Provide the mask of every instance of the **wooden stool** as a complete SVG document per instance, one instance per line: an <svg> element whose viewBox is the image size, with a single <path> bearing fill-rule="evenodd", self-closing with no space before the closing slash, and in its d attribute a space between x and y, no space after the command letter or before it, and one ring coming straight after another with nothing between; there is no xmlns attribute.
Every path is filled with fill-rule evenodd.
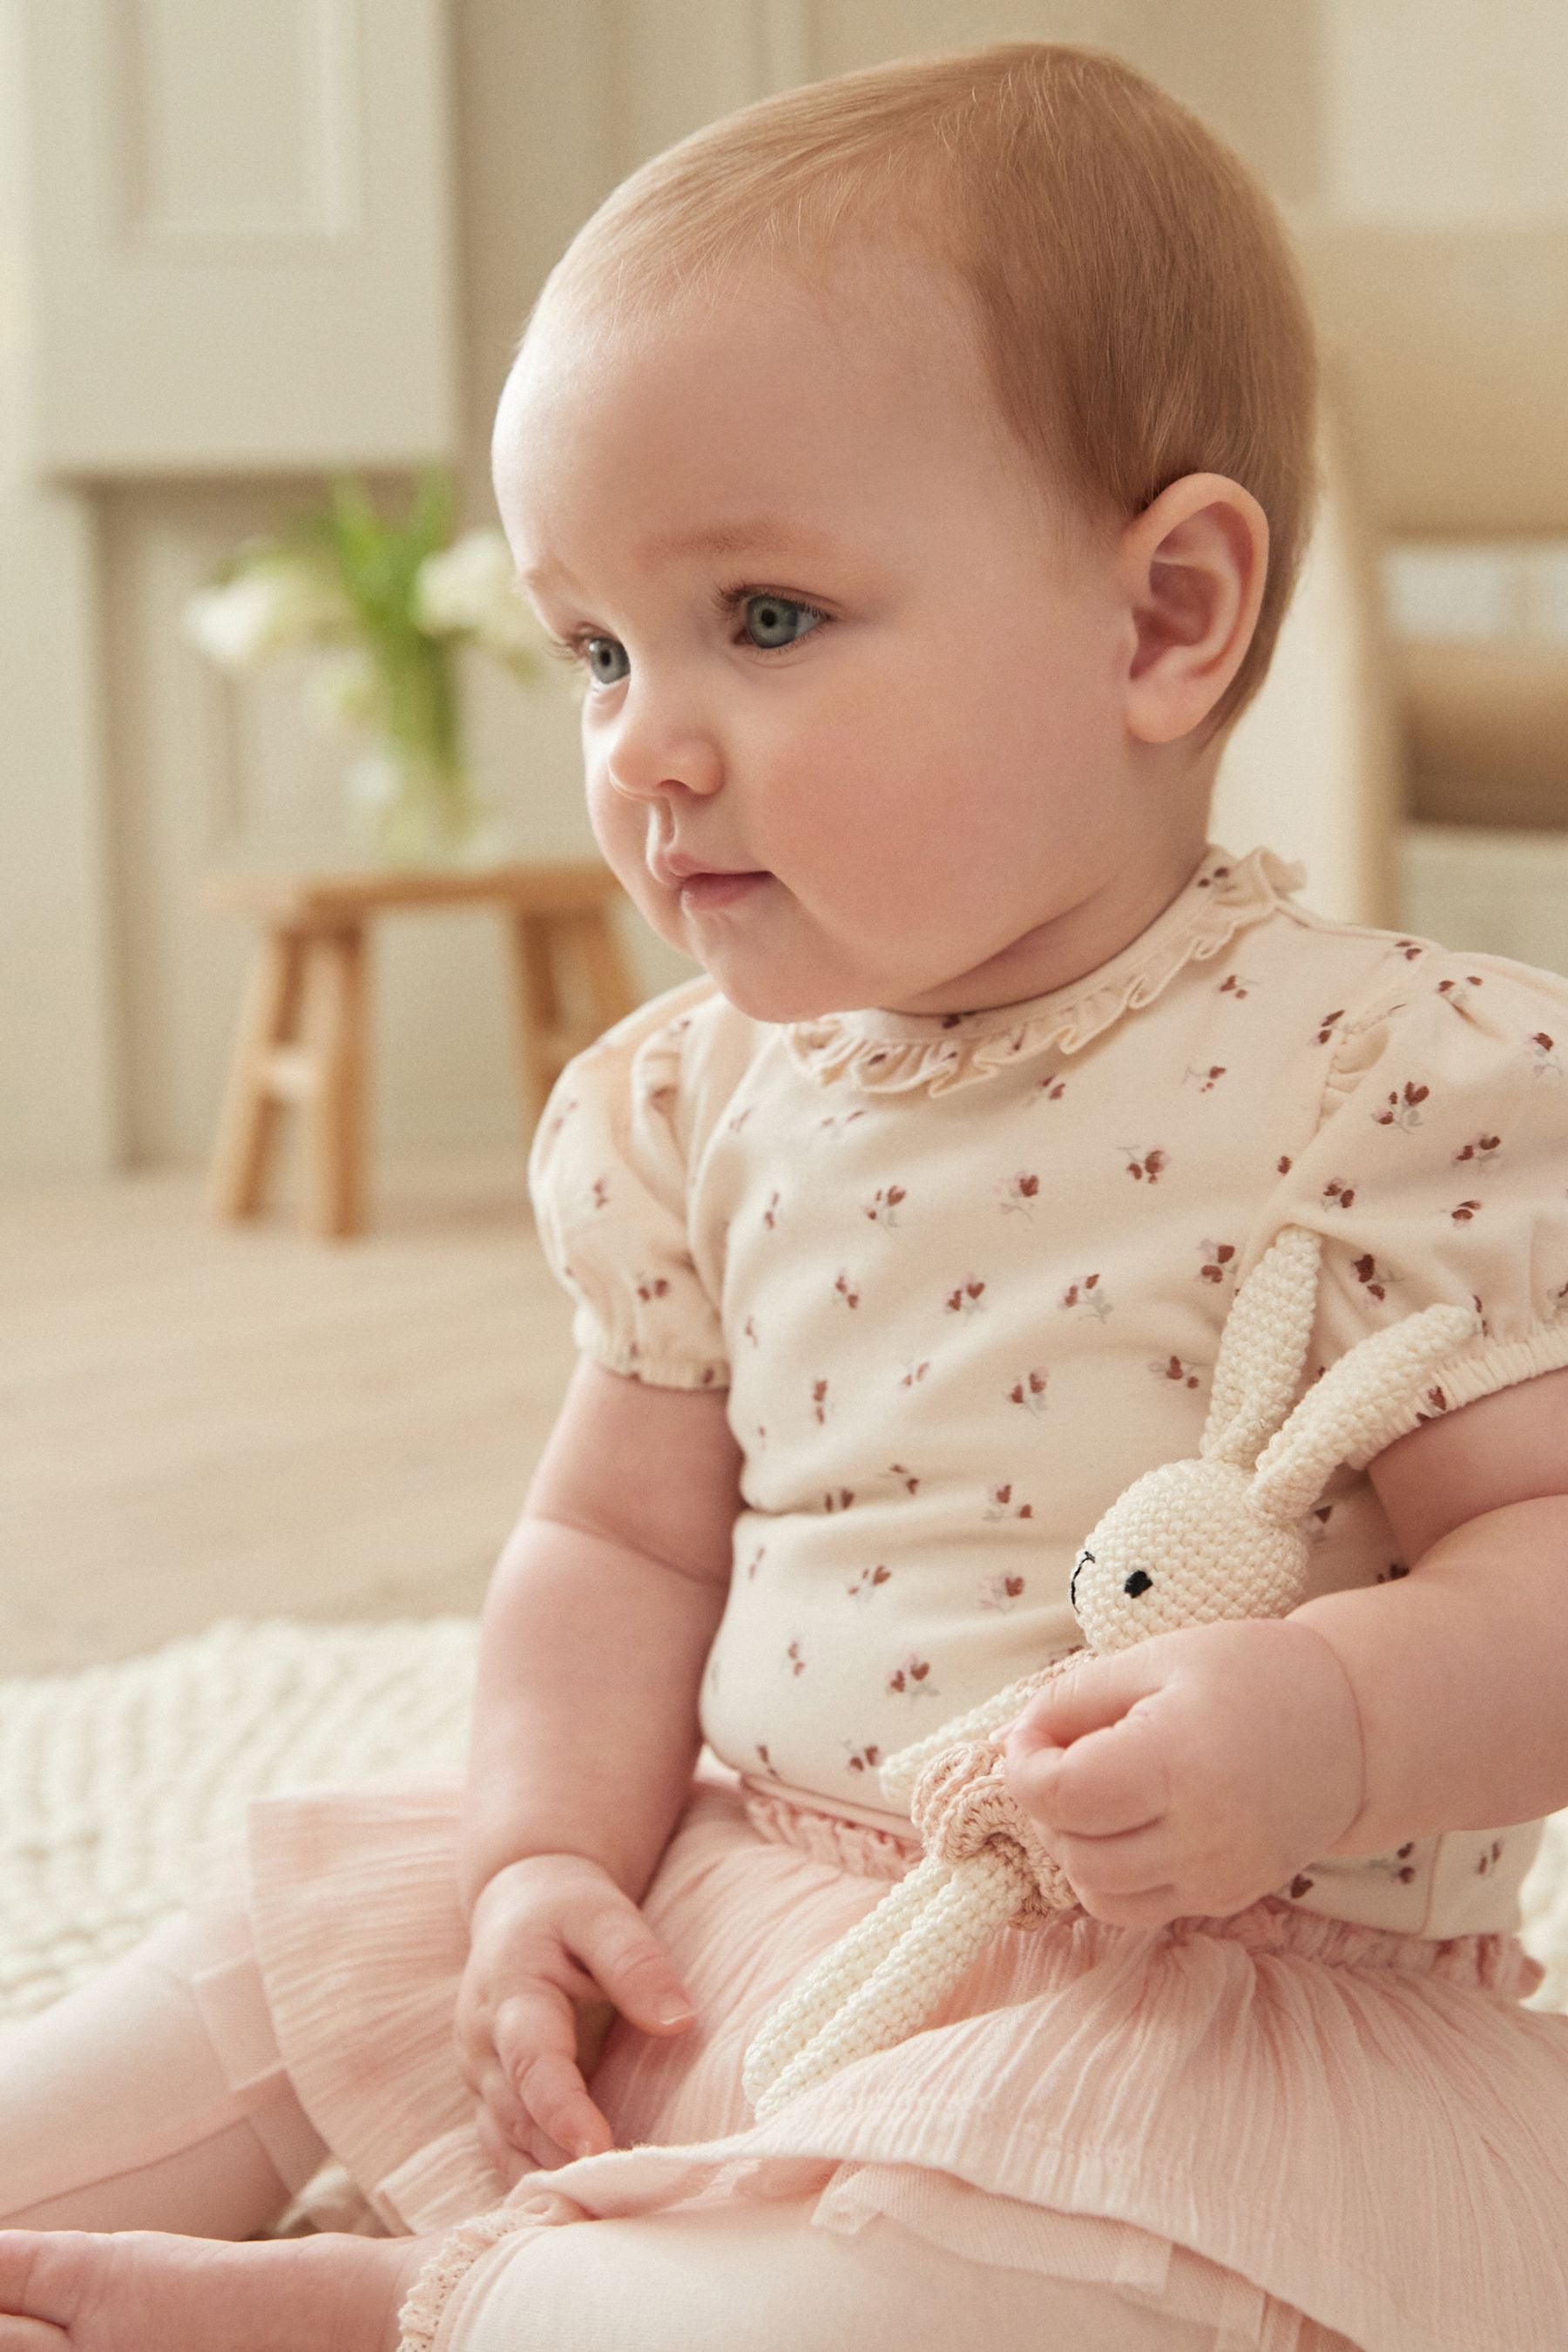
<svg viewBox="0 0 1568 2352"><path fill-rule="evenodd" d="M364 1229L369 1064L366 1011L366 931L372 918L390 909L494 904L506 920L514 977L520 1094L530 1137L553 1081L571 1057L639 1002L615 932L611 911L621 887L608 869L590 860L551 865L502 866L478 872L384 872L308 876L232 874L211 877L206 903L258 918L264 931L242 1012L214 1156L211 1190L216 1213L231 1221L254 1216L262 1210L280 1109L291 1102L306 1111L309 1171L303 1222L322 1237L344 1238ZM574 960L585 982L592 1013L586 1021L573 1021L560 983L565 965Z"/></svg>

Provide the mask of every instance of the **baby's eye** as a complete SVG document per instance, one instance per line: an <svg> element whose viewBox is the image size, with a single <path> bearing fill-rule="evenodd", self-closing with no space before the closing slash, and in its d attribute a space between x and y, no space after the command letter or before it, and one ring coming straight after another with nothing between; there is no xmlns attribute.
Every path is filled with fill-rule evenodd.
<svg viewBox="0 0 1568 2352"><path fill-rule="evenodd" d="M606 636L588 635L574 640L575 647L593 682L602 685L615 685L629 673L626 667L613 672L601 665L605 661L626 663L625 652L616 640Z"/></svg>
<svg viewBox="0 0 1568 2352"><path fill-rule="evenodd" d="M763 650L779 650L799 640L826 617L818 609L802 602L769 593L750 593L743 597L743 625L753 633L753 641ZM806 625L796 625L803 615Z"/></svg>

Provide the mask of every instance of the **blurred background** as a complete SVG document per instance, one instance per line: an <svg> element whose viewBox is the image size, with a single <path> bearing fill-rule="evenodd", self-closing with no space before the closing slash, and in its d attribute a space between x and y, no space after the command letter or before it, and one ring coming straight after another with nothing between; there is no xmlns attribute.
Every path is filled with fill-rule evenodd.
<svg viewBox="0 0 1568 2352"><path fill-rule="evenodd" d="M366 932L364 1200L357 1234L325 1239L301 1143L310 1099L279 1119L279 1164L255 1215L219 1216L212 1171L265 911L212 898L214 876L328 877L375 866L344 740L312 718L304 656L227 669L188 634L189 602L239 545L316 508L342 476L398 515L432 467L454 480L450 538L493 528L487 452L495 401L531 298L574 230L626 171L700 123L771 91L898 56L1024 37L1088 42L1122 55L1193 108L1260 173L1300 253L1327 360L1324 513L1268 684L1226 752L1212 835L1239 855L1260 841L1307 863L1309 906L1568 971L1568 5L1557 0L0 0L0 1675L129 1656L226 1613L356 1620L477 1610L570 1370L569 1316L531 1234L522 1167L533 1114L522 1035L548 1015L492 903L391 909ZM596 863L581 797L574 705L558 672L519 677L473 641L452 641L468 765L491 811L484 856L530 869ZM578 959L578 1026L601 1020L611 963L633 1002L692 973L619 899Z"/></svg>

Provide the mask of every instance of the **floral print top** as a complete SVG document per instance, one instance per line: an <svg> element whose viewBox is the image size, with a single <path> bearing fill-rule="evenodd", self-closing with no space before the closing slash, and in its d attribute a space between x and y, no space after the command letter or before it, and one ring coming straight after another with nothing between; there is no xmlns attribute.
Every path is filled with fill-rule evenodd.
<svg viewBox="0 0 1568 2352"><path fill-rule="evenodd" d="M575 1303L574 1341L616 1371L663 1385L724 1388L743 1466L729 1599L701 1685L701 1731L714 1753L754 1783L884 1825L879 1761L1080 1640L1068 1586L1080 1542L1116 1496L1149 1468L1197 1453L1220 1331L1236 1287L1288 1222L1324 1236L1319 1310L1302 1386L1367 1334L1437 1301L1475 1307L1483 1328L1414 1395L1392 1401L1374 1444L1331 1475L1311 1515L1311 1595L1406 1574L1363 1464L1417 1423L1568 1362L1568 979L1509 960L1320 917L1294 900L1306 873L1261 847L1238 859L1211 842L1184 889L1123 951L1063 990L1006 1007L922 1017L868 1008L783 1025L744 1016L702 975L637 1008L563 1070L534 1136L529 1178L542 1247ZM1383 1856L1324 1859L1278 1891L1310 1911L1432 1937L1519 1927L1518 1891L1542 1836L1531 1824L1413 1841Z"/></svg>

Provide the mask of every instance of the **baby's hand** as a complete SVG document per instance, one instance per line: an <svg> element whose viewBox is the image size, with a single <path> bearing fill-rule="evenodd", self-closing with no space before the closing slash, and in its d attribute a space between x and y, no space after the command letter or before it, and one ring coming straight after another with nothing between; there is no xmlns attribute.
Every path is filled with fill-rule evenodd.
<svg viewBox="0 0 1568 2352"><path fill-rule="evenodd" d="M1229 1917L1268 1894L1281 1893L1301 1866L1328 1853L1359 1816L1365 1800L1361 1721L1350 1683L1331 1648L1313 1629L1281 1618L1213 1622L1152 1636L1111 1655L1083 1655L1034 1696L1016 1720L1004 1751L1007 1791L1037 1824L1088 1913L1110 1923L1152 1929L1180 1916Z"/></svg>
<svg viewBox="0 0 1568 2352"><path fill-rule="evenodd" d="M454 2036L463 2076L478 2101L477 2130L487 2158L510 2189L531 2169L557 2168L576 2155L603 2152L615 2144L607 2121L588 2097L586 2085L617 2009L645 2031L666 2033L688 2031L693 2009L666 1952L629 1897L604 1867L584 1856L565 1853L535 1855L503 1867L481 1890L470 1920L470 1949L458 1997ZM668 2014L679 2007L689 2012L680 2021Z"/></svg>

